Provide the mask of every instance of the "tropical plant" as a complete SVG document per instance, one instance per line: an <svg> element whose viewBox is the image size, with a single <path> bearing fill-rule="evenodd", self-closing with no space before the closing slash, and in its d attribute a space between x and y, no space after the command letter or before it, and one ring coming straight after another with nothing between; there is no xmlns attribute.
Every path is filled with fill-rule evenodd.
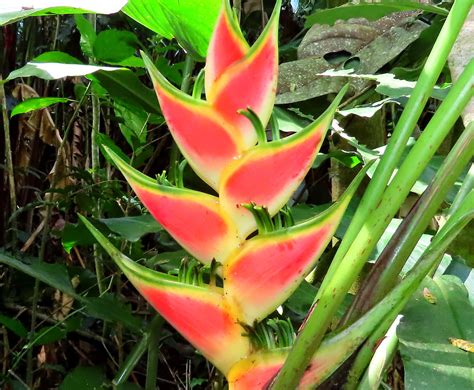
<svg viewBox="0 0 474 390"><path fill-rule="evenodd" d="M472 6L472 0L456 0L451 7L407 1L356 2L332 8L317 1L276 3L267 21L261 1L261 27L255 28L251 2L211 0L84 2L79 10L72 1L44 1L39 8L20 1L0 10L0 25L8 24L1 37L7 59L12 52L15 35L28 37L23 67L12 71L0 85L4 132L6 189L0 188L0 195L9 199L0 228L5 227L0 255L2 281L0 327L4 360L0 385L31 387L49 386L98 388L108 381L98 367L83 367L85 353L68 338L72 331L101 345L109 355L108 370L117 389L145 381L146 390L156 389L160 356L169 369L175 387L205 386L235 389L378 388L391 368L391 382L400 372L392 362L400 352L408 390L427 380L432 388L467 388L472 380L472 306L466 290L474 273L469 267L470 253L460 254L457 241L466 237L474 215L474 126L466 114L463 125L455 123L473 96L474 60L465 61L461 73L443 71L449 53ZM326 24L320 29L364 31L373 38L375 24L383 27L379 37L348 58L340 36L310 43L333 48L327 53L282 64L314 38L296 38L279 47L287 26L314 8L305 25ZM303 204L310 176L331 158L353 177L333 193L333 203L315 207ZM372 149L346 133L343 115L371 116L385 107L390 123L378 126L390 139L385 147ZM35 153L14 139L17 125L26 141L34 126L51 160L40 166L48 180L31 182ZM68 340L83 363L54 364L55 344ZM186 383L181 383L164 350L186 354ZM351 24L352 15L378 19L390 15L383 23ZM144 380L131 375L148 349ZM36 378L35 358L47 375L48 386ZM52 36L51 52L44 52L38 36ZM76 31L77 42L68 47L60 41ZM7 82L21 78L23 82L9 95ZM22 241L22 252L37 250L37 258L25 257L16 249ZM191 360L204 374L191 378ZM340 137L353 150L349 151L334 146ZM427 378L432 369L440 370L436 383ZM82 131L86 161L80 165ZM410 192L421 195L411 208ZM425 24L413 10L426 11ZM441 273L464 274L463 281ZM444 145L447 156L433 156ZM51 316L39 313L51 304ZM329 180L339 183L338 169ZM313 99L326 94L330 102ZM387 96L374 104L373 96ZM19 188L28 200L18 199ZM381 69L396 74L374 74ZM29 331L23 324L25 316L29 319ZM290 7L295 20L287 21ZM61 379L50 380L51 370ZM315 193L327 186L317 183ZM117 266L125 278L116 277Z"/></svg>
<svg viewBox="0 0 474 390"><path fill-rule="evenodd" d="M312 165L338 105L346 92L345 87L322 116L295 135L280 140L276 130L270 143L264 130L270 118L276 90L278 55L278 16L281 3L277 2L266 28L251 48L245 41L229 4L225 1L209 46L204 80L207 102L200 99L202 85L198 82L192 98L171 85L145 55L144 60L152 78L161 108L174 139L187 161L199 176L218 193L216 197L184 188L182 177L177 177L173 185L163 175L156 181L139 173L107 147L106 152L125 176L139 198L161 225L193 256L211 269L209 284L205 284L201 269L185 264L176 278L141 267L123 255L89 222L82 220L139 291L165 319L177 329L225 375L232 389L263 389L269 385L283 364L294 337L290 322L279 319L264 320L293 293L314 266L333 235L355 190L366 172L367 166L337 203L321 214L294 226L287 210L281 211ZM313 321L324 324L331 320L331 312L316 316L322 300L331 299L323 295L327 285L338 285L341 275L331 275L331 267L306 324L295 347L299 351L300 375L284 369L274 388L288 388L297 384L302 388L311 388L323 382L376 328L382 319L381 314L392 316L399 311L407 297L396 290L396 299L389 295L371 311L353 324L326 337L326 342L316 349L318 338L311 334L310 347L302 340ZM408 177L399 173L386 192L385 199L390 199L391 205L382 203L379 208L390 217L399 207L391 194L392 187L402 191L397 177ZM345 255L350 259L368 254L374 230ZM471 156L472 134L464 142L459 167L463 168ZM418 282L430 269L421 260L416 275ZM408 277L398 288L413 289L414 284ZM430 133L428 127L417 145L422 145ZM298 368L298 363L288 359L286 367ZM333 303L341 296L334 287L332 295ZM381 234L377 218L369 217ZM216 274L222 278L222 286L216 286ZM466 100L473 94L465 91ZM257 228L259 233L248 238Z"/></svg>

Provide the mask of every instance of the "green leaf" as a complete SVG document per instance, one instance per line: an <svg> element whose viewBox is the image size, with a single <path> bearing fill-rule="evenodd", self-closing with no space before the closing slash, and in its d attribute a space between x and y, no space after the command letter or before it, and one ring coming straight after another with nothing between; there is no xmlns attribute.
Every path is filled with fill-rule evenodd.
<svg viewBox="0 0 474 390"><path fill-rule="evenodd" d="M136 47L138 46L138 39L134 34L128 31L110 29L100 32L98 35L93 46L93 52L95 57L100 61L112 63L117 63L126 59L134 55Z"/></svg>
<svg viewBox="0 0 474 390"><path fill-rule="evenodd" d="M27 330L21 322L17 319L8 317L8 316L1 314L0 315L0 324L4 326L18 336L23 338L27 336L28 335L28 331Z"/></svg>
<svg viewBox="0 0 474 390"><path fill-rule="evenodd" d="M47 97L39 97L37 98L31 98L20 103L12 109L11 117L17 115L27 113L36 110L48 107L57 103L65 103L73 100L65 98Z"/></svg>
<svg viewBox="0 0 474 390"><path fill-rule="evenodd" d="M452 275L458 277L463 283L466 287L469 293L469 299L472 305L474 305L474 269L468 265L465 264L464 259L459 258L453 255L453 260L444 272L444 274L448 275Z"/></svg>
<svg viewBox="0 0 474 390"><path fill-rule="evenodd" d="M411 10L421 10L445 16L448 16L448 11L442 8L428 4L407 0L380 0L376 2L361 1L356 4L352 3L343 6L327 9L317 11L307 17L305 27L310 27L314 24L333 24L338 20L346 20L352 18L365 18L369 20L376 20L391 13L395 12Z"/></svg>
<svg viewBox="0 0 474 390"><path fill-rule="evenodd" d="M119 300L113 294L107 293L99 297L85 298L82 299L82 303L85 305L87 313L93 317L101 319L105 321L110 321L114 323L121 323L131 330L139 331L141 327L141 320L133 315L130 307Z"/></svg>
<svg viewBox="0 0 474 390"><path fill-rule="evenodd" d="M156 222L152 216L148 214L137 216L104 219L100 219L96 226L106 235L112 232L131 242L137 242L143 235L151 233L155 233L163 230L161 226ZM78 245L85 246L89 246L95 243L96 241L85 226L81 223L73 224L69 222L59 234L61 238L64 249L69 253L72 248Z"/></svg>
<svg viewBox="0 0 474 390"><path fill-rule="evenodd" d="M75 15L74 20L75 18L76 25L79 31L81 36L80 43L81 49L85 56L92 58L93 56L93 50L95 41L97 37L95 30L91 23L84 16L80 15Z"/></svg>
<svg viewBox="0 0 474 390"><path fill-rule="evenodd" d="M463 351L450 344L449 338L457 338L470 341L474 341L474 309L468 299L466 288L456 277L448 276L443 276L432 279L426 278L407 305L403 313L403 317L397 331L400 342L400 350L404 364L406 389L468 389L473 387L472 370L474 366L474 354ZM427 288L436 299L436 304L429 303L423 296L423 288Z"/></svg>
<svg viewBox="0 0 474 390"><path fill-rule="evenodd" d="M106 377L104 372L100 368L96 367L81 367L79 366L67 375L62 383L59 388L61 390L98 390L102 389L102 385L106 382Z"/></svg>
<svg viewBox="0 0 474 390"><path fill-rule="evenodd" d="M34 6L32 0L16 0L7 3L9 5L2 5L0 9L0 26L14 22L30 16L38 16L54 14L72 14L95 13L109 14L117 12L125 5L126 0L109 1L91 0L82 0L78 3L82 8L77 8L78 0L65 0L59 1L55 0L41 1L41 6Z"/></svg>
<svg viewBox="0 0 474 390"><path fill-rule="evenodd" d="M418 195L421 195L432 181L444 160L446 156L434 155L428 164L411 189L412 192ZM468 167L466 167L454 185L449 191L446 197L446 202L452 203L456 194L460 187L468 171ZM398 166L404 161L406 157L415 143L415 138L410 138L399 162ZM367 173L369 177L372 177L375 170L379 163L377 160L370 168ZM385 152L386 146L378 148L373 151L381 155ZM367 155L364 150L358 150L364 158L372 159L374 155ZM393 173L396 174L398 171L398 167Z"/></svg>
<svg viewBox="0 0 474 390"><path fill-rule="evenodd" d="M89 246L95 243L95 240L89 232L87 228L81 223L75 224L67 223L64 228L59 234L64 250L69 254L74 246L80 245Z"/></svg>
<svg viewBox="0 0 474 390"><path fill-rule="evenodd" d="M115 113L120 120L119 126L122 133L127 141L134 151L137 147L142 146L147 142L147 124L149 120L149 116L146 112L135 110L126 104L116 100L114 104Z"/></svg>
<svg viewBox="0 0 474 390"><path fill-rule="evenodd" d="M34 58L31 62L40 63L54 63L75 64L84 64L80 60L66 53L59 51L51 51L49 52L45 52Z"/></svg>
<svg viewBox="0 0 474 390"><path fill-rule="evenodd" d="M39 261L38 259L25 259L25 262L4 253L0 253L0 262L31 276L71 296L78 297L72 286L66 266L63 264L51 264Z"/></svg>
<svg viewBox="0 0 474 390"><path fill-rule="evenodd" d="M34 346L50 344L56 342L65 338L67 334L67 330L63 327L54 325L55 326L50 326L44 327L35 332L35 333L32 337L32 345Z"/></svg>
<svg viewBox="0 0 474 390"><path fill-rule="evenodd" d="M159 223L149 214L145 214L139 216L115 218L101 219L99 221L107 226L110 230L128 240L128 241L135 242L137 241L146 234L159 232L163 229Z"/></svg>
<svg viewBox="0 0 474 390"><path fill-rule="evenodd" d="M292 112L279 107L273 107L273 113L278 123L278 127L280 131L287 132L297 132L301 130L307 126L311 122Z"/></svg>
<svg viewBox="0 0 474 390"><path fill-rule="evenodd" d="M108 68L109 69L114 69L114 71L99 71L93 74L89 74L88 78L97 82L104 88L105 88L114 99L119 99L132 107L143 110L147 113L157 114L161 113L156 95L154 91L148 88L138 79L137 75L128 69Z"/></svg>
<svg viewBox="0 0 474 390"><path fill-rule="evenodd" d="M169 39L175 37L184 48L195 53L203 59L206 55L208 46L221 5L221 0L156 0L152 1L144 0L129 0L123 11L134 20L160 35Z"/></svg>
<svg viewBox="0 0 474 390"><path fill-rule="evenodd" d="M317 288L304 280L300 285L285 303L286 307L298 315L305 316L308 312L312 305L317 292Z"/></svg>
<svg viewBox="0 0 474 390"><path fill-rule="evenodd" d="M383 108L385 104L389 103L393 103L400 104L399 100L392 98L386 98L379 101L374 102L361 105L349 109L339 110L338 113L345 117L352 114L361 117L370 118L374 116L379 110Z"/></svg>
<svg viewBox="0 0 474 390"><path fill-rule="evenodd" d="M349 168L353 168L361 164L362 160L355 152L351 151L338 150L334 150L326 154L322 153L318 153L318 154L311 168L317 168L325 161L331 158L335 159L344 165Z"/></svg>
<svg viewBox="0 0 474 390"><path fill-rule="evenodd" d="M106 146L112 150L119 155L122 159L128 163L131 162L129 158L115 143L109 136L103 133L97 133L96 135L97 143L107 161L113 164L113 160L110 158L106 152L104 152L103 146Z"/></svg>

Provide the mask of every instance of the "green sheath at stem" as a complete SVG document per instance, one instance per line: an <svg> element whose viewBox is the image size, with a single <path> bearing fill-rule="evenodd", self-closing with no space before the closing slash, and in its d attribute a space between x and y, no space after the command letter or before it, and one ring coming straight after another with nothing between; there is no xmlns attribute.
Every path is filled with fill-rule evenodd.
<svg viewBox="0 0 474 390"><path fill-rule="evenodd" d="M159 356L159 350L158 345L160 337L162 327L164 323L164 319L161 315L157 314L150 324L148 345L147 366L147 374L145 388L147 390L153 390L157 388L156 383L157 379Z"/></svg>
<svg viewBox="0 0 474 390"><path fill-rule="evenodd" d="M314 309L310 314L302 331L298 336L293 348L271 388L280 390L295 388L299 382L312 357L318 348L329 326L333 316L366 260L381 235L435 150L429 149L435 146L427 136L421 144L423 146L418 165L411 165L407 177L395 187L396 194L388 193L383 206L381 198L386 186L421 113L433 87L445 63L448 54L471 7L471 0L458 0L454 4L428 59L401 118L395 130L389 145L368 188L330 269L316 297ZM458 95L450 93L439 109L440 113L429 122L434 130L445 129L449 130L472 95L472 83L467 90L462 83L456 83L457 89L465 93ZM455 102L454 107L446 104L450 94L449 103ZM468 67L473 75L471 63ZM377 206L377 212L372 211Z"/></svg>

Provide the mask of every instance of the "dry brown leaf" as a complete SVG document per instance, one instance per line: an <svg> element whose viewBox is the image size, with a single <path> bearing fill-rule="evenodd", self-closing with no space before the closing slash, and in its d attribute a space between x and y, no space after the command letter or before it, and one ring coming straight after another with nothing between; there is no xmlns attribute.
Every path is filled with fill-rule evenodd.
<svg viewBox="0 0 474 390"><path fill-rule="evenodd" d="M454 346L467 352L474 353L474 343L463 339L455 338L449 338L450 343Z"/></svg>

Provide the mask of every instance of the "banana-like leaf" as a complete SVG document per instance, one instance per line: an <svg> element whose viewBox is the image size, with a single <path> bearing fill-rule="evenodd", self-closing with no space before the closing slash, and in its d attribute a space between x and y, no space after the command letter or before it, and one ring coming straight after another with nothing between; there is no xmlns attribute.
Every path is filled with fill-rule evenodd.
<svg viewBox="0 0 474 390"><path fill-rule="evenodd" d="M250 48L243 36L237 21L229 4L228 0L223 0L223 4L210 42L207 54L205 70L205 87L206 91L211 91L214 83L228 67L237 61L243 58Z"/></svg>
<svg viewBox="0 0 474 390"><path fill-rule="evenodd" d="M302 223L287 229L281 230L266 234L261 234L245 242L240 250L230 257L224 266L223 276L225 280L224 287L226 298L239 308L246 323L251 324L264 318L272 312L288 298L312 269L332 237L352 197L367 171L367 166L354 180L339 201L320 214Z"/></svg>
<svg viewBox="0 0 474 390"><path fill-rule="evenodd" d="M251 213L241 205L252 203L266 207L271 215L275 215L287 201L300 184L311 167L323 141L337 107L348 88L343 88L331 105L320 118L298 133L286 138L268 143L260 144L251 149L239 159L235 161L224 171L219 192L221 205L223 209L232 217L236 224L240 235L246 238L257 226Z"/></svg>
<svg viewBox="0 0 474 390"><path fill-rule="evenodd" d="M151 60L147 56L142 55L152 79L162 111L172 135L186 159L197 174L212 187L217 190L222 172L230 163L240 155L243 149L243 142L237 129L227 121L213 108L207 102L193 98L172 86L156 68Z"/></svg>
<svg viewBox="0 0 474 390"><path fill-rule="evenodd" d="M193 256L203 263L208 264L214 259L223 263L231 251L238 247L239 243L235 227L231 220L223 213L219 206L219 202L217 198L207 194L187 189L161 185L154 180L139 172L129 165L110 149L103 145L105 151L120 170L144 205L161 225L168 231L175 240Z"/></svg>
<svg viewBox="0 0 474 390"><path fill-rule="evenodd" d="M108 239L85 218L79 215L81 220L116 263L139 292L158 312L223 373L227 373L232 365L248 355L250 351L250 345L248 337L242 335L244 331L235 316L231 308L224 300L222 289L215 287L203 287L179 282L176 277L151 270L134 262L112 245Z"/></svg>
<svg viewBox="0 0 474 390"><path fill-rule="evenodd" d="M278 22L281 0L278 0L271 17L266 27L259 38L243 58L225 69L206 92L207 99L216 110L239 129L243 137L246 148L253 146L257 141L257 135L251 123L237 111L250 107L259 117L264 126L268 123L275 99L278 68Z"/></svg>

